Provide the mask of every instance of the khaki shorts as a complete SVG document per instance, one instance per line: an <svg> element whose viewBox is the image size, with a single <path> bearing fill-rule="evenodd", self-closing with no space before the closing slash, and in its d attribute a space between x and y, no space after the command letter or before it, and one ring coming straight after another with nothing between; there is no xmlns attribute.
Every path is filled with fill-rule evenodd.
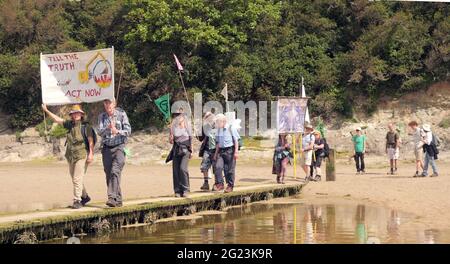
<svg viewBox="0 0 450 264"><path fill-rule="evenodd" d="M421 162L423 159L423 149L421 148L415 148L414 152L415 158L416 161L420 160Z"/></svg>
<svg viewBox="0 0 450 264"><path fill-rule="evenodd" d="M398 160L399 158L399 148L388 148L387 151L388 156L389 160Z"/></svg>
<svg viewBox="0 0 450 264"><path fill-rule="evenodd" d="M310 150L305 152L304 152L301 159L301 165L304 166L310 166L312 163L312 152L314 151Z"/></svg>

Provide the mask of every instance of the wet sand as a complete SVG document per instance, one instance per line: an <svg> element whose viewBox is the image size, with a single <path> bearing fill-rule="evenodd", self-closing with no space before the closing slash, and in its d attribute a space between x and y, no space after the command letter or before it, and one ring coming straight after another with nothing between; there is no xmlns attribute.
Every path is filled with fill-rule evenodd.
<svg viewBox="0 0 450 264"><path fill-rule="evenodd" d="M440 177L412 178L415 171L415 165L410 162L401 162L397 175L387 175L388 169L387 164L377 163L368 167L365 175L356 175L354 165L347 163L337 165L336 181L330 182L310 183L303 190L300 196L306 200L323 199L330 200L342 198L381 205L394 209L415 215L415 224L422 224L431 228L437 228L446 229L450 228L450 163L439 161L438 166L440 173Z"/></svg>

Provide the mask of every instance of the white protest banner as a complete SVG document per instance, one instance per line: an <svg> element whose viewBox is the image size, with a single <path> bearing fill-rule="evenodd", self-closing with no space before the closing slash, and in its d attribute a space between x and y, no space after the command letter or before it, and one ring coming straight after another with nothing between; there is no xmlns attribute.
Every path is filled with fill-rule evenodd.
<svg viewBox="0 0 450 264"><path fill-rule="evenodd" d="M114 98L114 52L113 48L104 49L82 52L78 52L54 54L41 54L40 61L42 96L43 103L50 105L54 105L69 104L85 102L95 102Z"/></svg>

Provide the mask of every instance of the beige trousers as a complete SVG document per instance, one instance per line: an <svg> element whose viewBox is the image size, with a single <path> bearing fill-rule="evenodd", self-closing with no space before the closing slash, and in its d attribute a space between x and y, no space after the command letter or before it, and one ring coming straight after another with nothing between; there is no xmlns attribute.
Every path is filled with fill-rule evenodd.
<svg viewBox="0 0 450 264"><path fill-rule="evenodd" d="M84 177L87 170L88 165L86 163L84 159L74 162L69 162L69 172L72 179L73 185L74 202L75 201L81 201L82 196L83 197L87 197L87 193L85 188L83 182Z"/></svg>

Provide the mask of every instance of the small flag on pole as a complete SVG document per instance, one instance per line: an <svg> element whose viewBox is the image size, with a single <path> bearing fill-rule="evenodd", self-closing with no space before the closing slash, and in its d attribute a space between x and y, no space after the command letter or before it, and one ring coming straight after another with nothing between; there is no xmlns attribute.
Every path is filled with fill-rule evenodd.
<svg viewBox="0 0 450 264"><path fill-rule="evenodd" d="M170 104L169 93L162 96L155 100L155 103L160 111L162 112L166 120L169 120L170 116Z"/></svg>
<svg viewBox="0 0 450 264"><path fill-rule="evenodd" d="M305 117L305 122L306 122L310 123L310 119L308 107L306 108ZM306 94L304 85L302 83L302 93L301 97L304 98L306 97Z"/></svg>
<svg viewBox="0 0 450 264"><path fill-rule="evenodd" d="M225 85L221 92L221 95L225 97L226 101L228 101L228 92L227 90L228 86L226 82Z"/></svg>
<svg viewBox="0 0 450 264"><path fill-rule="evenodd" d="M177 67L177 68L179 71L183 71L184 69L180 62L175 54L173 54Z"/></svg>

